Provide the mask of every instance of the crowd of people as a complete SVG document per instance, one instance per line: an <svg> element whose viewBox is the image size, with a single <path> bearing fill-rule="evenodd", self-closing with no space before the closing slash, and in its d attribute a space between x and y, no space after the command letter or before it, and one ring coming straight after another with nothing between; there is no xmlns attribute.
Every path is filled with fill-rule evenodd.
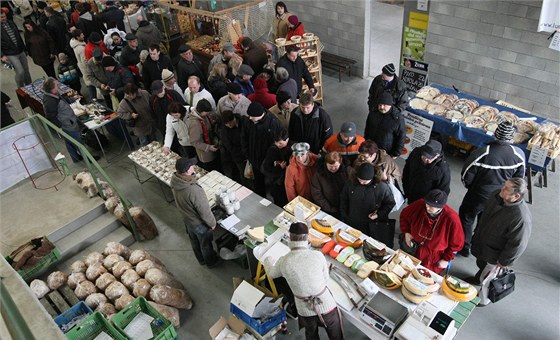
<svg viewBox="0 0 560 340"><path fill-rule="evenodd" d="M440 274L458 253L464 256L475 254L480 270L474 282L488 266L508 266L524 251L531 231L531 217L523 199L527 186L523 179L525 164L524 153L512 144L514 128L508 121L500 123L495 133L496 141L473 152L466 161L460 178L468 190L458 213L448 205L451 176L440 141L432 140L412 151L402 170L395 161L405 144L406 133L403 115L408 99L405 83L397 76L394 64L385 65L371 84L367 103L369 109L363 134L358 133L355 122L348 121L334 128L329 112L313 97L316 93L311 76L295 45L289 45L274 65L262 44L244 36L237 44L226 43L210 62L207 72L187 43L178 47L179 61L175 66L161 48L162 35L153 24L140 17L136 33L125 33L122 23L122 11L106 0L106 9L94 15L86 3L74 3L66 18L41 2L37 6L40 13L37 22L25 19L23 40L16 25L1 12L2 61L14 65L18 87L31 82L26 54L50 76L44 84L46 116L79 142L78 123L69 105L73 99L58 95L58 81L67 84L79 92L81 72L89 99L101 96L107 106L116 111L143 146L158 139L165 154L174 151L181 155L171 184L178 208L182 212L196 257L200 264L214 267L219 261L212 247L212 230L217 226L193 175L194 163L209 171L217 170L281 206L298 196L308 199L336 218L392 247L396 227L388 223L390 213L400 211L400 246L419 258L424 266ZM303 24L278 1L272 29L273 38L303 34ZM298 284L309 281L283 269L271 270L272 274L286 276L295 294L316 296L328 302L320 283L314 288L298 288ZM279 266L288 268L291 263L317 263L317 276L324 270L322 261L303 254L287 258ZM296 301L304 316L336 319L329 304L322 315ZM290 228L294 249L301 247L305 232L300 225ZM78 163L82 157L73 145L67 141L67 147L72 159ZM113 129L119 139L130 138ZM305 320L311 328L321 322ZM53 69L56 57L59 61L58 73ZM332 337L341 336L336 325ZM409 204L401 210L403 199ZM380 230L388 224L392 230Z"/></svg>

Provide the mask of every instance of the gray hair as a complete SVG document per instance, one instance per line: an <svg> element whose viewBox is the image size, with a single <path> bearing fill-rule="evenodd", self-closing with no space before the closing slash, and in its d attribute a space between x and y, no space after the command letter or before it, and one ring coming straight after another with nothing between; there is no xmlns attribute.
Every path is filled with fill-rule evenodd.
<svg viewBox="0 0 560 340"><path fill-rule="evenodd" d="M52 77L49 77L44 81L43 86L43 91L50 94L55 87L57 81L58 80Z"/></svg>
<svg viewBox="0 0 560 340"><path fill-rule="evenodd" d="M289 233L290 241L297 242L303 241L307 241L308 239L308 234L299 234Z"/></svg>
<svg viewBox="0 0 560 340"><path fill-rule="evenodd" d="M522 199L528 192L528 188L527 183L524 178L514 177L507 180L512 184L513 193L516 194L520 194Z"/></svg>
<svg viewBox="0 0 560 340"><path fill-rule="evenodd" d="M286 68L280 67L278 67L276 71L276 80L279 82L283 82L289 79L289 74Z"/></svg>

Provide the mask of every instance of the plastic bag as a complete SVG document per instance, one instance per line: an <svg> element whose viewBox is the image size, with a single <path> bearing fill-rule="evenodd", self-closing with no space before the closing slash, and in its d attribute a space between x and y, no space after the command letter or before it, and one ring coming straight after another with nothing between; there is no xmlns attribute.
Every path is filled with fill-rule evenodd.
<svg viewBox="0 0 560 340"><path fill-rule="evenodd" d="M244 177L247 179L254 179L254 174L252 165L247 159L244 171Z"/></svg>
<svg viewBox="0 0 560 340"><path fill-rule="evenodd" d="M67 275L60 271L57 271L50 274L47 279L47 283L48 287L52 290L56 290L57 289L66 283L68 278Z"/></svg>
<svg viewBox="0 0 560 340"><path fill-rule="evenodd" d="M93 263L91 266L90 265L86 271L86 275L87 279L91 281L95 281L99 276L105 273L107 273L107 269L104 267L102 263L96 262L97 263Z"/></svg>
<svg viewBox="0 0 560 340"><path fill-rule="evenodd" d="M481 300L479 304L483 306L487 305L491 302L488 296L489 286L491 281L498 275L499 269L498 265L487 264L481 273L480 277L481 279L481 287L479 291L479 296Z"/></svg>
<svg viewBox="0 0 560 340"><path fill-rule="evenodd" d="M39 299L43 297L48 293L51 291L45 282L41 280L35 279L30 283L30 287L33 292L36 296Z"/></svg>
<svg viewBox="0 0 560 340"><path fill-rule="evenodd" d="M187 292L181 289L177 289L169 286L163 285L154 285L150 291L149 296L151 300L157 303L181 309L191 309L193 304L191 298Z"/></svg>
<svg viewBox="0 0 560 340"><path fill-rule="evenodd" d="M398 211L404 203L405 199L403 195L400 190L396 187L393 181L388 181L389 188L390 188L394 198L396 204L395 205L391 211L392 212Z"/></svg>
<svg viewBox="0 0 560 340"><path fill-rule="evenodd" d="M106 257L107 256L111 254L116 254L121 256L127 259L129 258L131 251L128 247L118 242L108 242L106 246L103 253Z"/></svg>

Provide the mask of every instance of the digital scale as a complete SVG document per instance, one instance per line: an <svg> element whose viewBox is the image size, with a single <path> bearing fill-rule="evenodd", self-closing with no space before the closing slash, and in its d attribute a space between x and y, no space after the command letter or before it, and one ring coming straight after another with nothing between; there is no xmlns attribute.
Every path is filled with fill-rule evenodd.
<svg viewBox="0 0 560 340"><path fill-rule="evenodd" d="M396 332L394 339L403 340L430 340L434 339L443 340L451 340L456 334L455 321L448 315L441 311L434 305L426 301L421 303Z"/></svg>
<svg viewBox="0 0 560 340"><path fill-rule="evenodd" d="M408 311L407 307L392 299L383 293L379 291L362 309L361 317L364 322L381 333L388 337L391 337L395 330L408 315Z"/></svg>

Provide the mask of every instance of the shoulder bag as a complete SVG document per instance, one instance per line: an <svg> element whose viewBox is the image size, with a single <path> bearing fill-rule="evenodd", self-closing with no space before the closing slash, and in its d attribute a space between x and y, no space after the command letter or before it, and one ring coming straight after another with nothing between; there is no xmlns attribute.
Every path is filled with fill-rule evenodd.
<svg viewBox="0 0 560 340"><path fill-rule="evenodd" d="M126 120L127 125L132 128L136 126L136 118L132 118L132 116L130 119ZM128 105L131 109L134 112L138 114L138 112L129 100L125 98L124 100L126 101Z"/></svg>

